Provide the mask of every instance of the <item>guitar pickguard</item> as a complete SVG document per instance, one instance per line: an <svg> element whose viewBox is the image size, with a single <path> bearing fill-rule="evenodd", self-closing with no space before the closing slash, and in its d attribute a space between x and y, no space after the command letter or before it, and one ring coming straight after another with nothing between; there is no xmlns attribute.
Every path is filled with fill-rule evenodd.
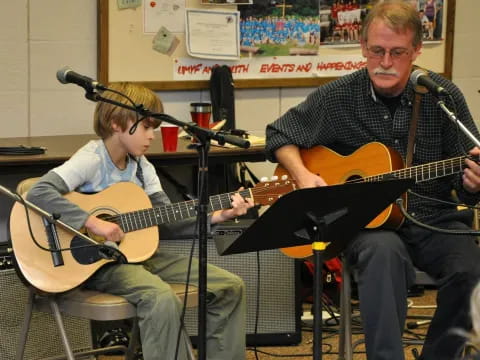
<svg viewBox="0 0 480 360"><path fill-rule="evenodd" d="M70 246L72 248L71 252L73 257L79 264L86 265L95 263L103 258L100 254L97 246L81 247L86 245L90 245L92 243L78 236L76 236L71 239Z"/></svg>

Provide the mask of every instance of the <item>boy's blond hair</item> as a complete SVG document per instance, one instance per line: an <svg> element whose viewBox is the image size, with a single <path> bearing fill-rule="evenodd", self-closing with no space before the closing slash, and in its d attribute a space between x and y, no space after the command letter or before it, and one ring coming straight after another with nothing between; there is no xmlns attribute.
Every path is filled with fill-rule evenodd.
<svg viewBox="0 0 480 360"><path fill-rule="evenodd" d="M137 118L135 112L131 110L125 109L115 105L103 102L99 102L95 108L94 117L94 130L97 135L103 139L110 137L113 133L112 124L117 124L123 131L127 130L128 120L135 121ZM159 113L163 113L163 106L161 101L154 92L142 85L134 83L125 82L109 83L108 88L125 95L137 105L141 104L147 109L153 112ZM111 91L106 91L101 95L105 98L132 106L134 105L125 97ZM149 121L150 125L155 127L159 126L161 121L156 119L146 119L145 121Z"/></svg>

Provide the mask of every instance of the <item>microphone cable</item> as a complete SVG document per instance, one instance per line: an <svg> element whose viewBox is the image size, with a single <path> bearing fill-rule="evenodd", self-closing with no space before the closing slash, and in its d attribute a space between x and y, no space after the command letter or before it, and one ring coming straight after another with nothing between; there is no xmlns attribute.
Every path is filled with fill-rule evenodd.
<svg viewBox="0 0 480 360"><path fill-rule="evenodd" d="M435 232L454 235L471 235L478 236L480 235L480 231L474 230L458 230L444 229L440 228L430 225L421 222L410 215L405 208L403 202L403 200L400 196L395 202L398 206L403 216L414 224L422 228Z"/></svg>
<svg viewBox="0 0 480 360"><path fill-rule="evenodd" d="M464 203L460 203L452 201L438 199L434 198L424 195L418 193L414 191L409 189L407 192L408 193L419 198L433 202L442 203L440 204L450 205L454 207L458 207L459 206L464 207L475 210L480 210L480 206L473 205L469 205Z"/></svg>
<svg viewBox="0 0 480 360"><path fill-rule="evenodd" d="M189 286L190 284L190 279L192 263L195 248L196 240L198 236L197 234L198 228L198 221L195 221L195 225L192 238L192 242L189 256L188 260L188 264L186 273L187 277L186 277L184 294L182 311L180 315L180 326L177 335L176 345L174 359L176 360L178 359L179 347L183 328L185 330L185 316L187 307Z"/></svg>
<svg viewBox="0 0 480 360"><path fill-rule="evenodd" d="M124 94L119 91L106 87L104 91L108 91L116 94L127 99L130 104L137 109L141 109L144 108L142 104L138 105L128 96ZM134 123L129 130L129 135L133 135L136 130L138 125L141 121L145 119L145 117L139 118L138 112L134 111L136 119Z"/></svg>

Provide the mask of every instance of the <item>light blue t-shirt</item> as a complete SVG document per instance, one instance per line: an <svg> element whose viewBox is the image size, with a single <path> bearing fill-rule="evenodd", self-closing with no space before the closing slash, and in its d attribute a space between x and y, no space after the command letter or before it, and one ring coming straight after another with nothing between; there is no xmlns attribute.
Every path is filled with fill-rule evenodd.
<svg viewBox="0 0 480 360"><path fill-rule="evenodd" d="M83 193L94 193L99 192L118 182L132 182L144 188L145 192L149 195L162 191L162 188L154 167L143 155L137 159L127 158L127 165L125 169L120 169L115 166L102 140L92 140L81 148L66 162L52 170L63 179L70 191L75 191ZM137 160L141 167L144 181L143 185L137 176Z"/></svg>

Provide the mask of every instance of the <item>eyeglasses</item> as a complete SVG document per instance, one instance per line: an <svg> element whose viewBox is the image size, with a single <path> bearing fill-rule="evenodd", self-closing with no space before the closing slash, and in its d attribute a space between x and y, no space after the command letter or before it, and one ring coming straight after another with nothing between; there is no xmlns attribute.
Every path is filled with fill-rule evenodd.
<svg viewBox="0 0 480 360"><path fill-rule="evenodd" d="M387 51L384 47L376 46L369 47L367 45L367 49L368 53L372 58L383 59ZM408 49L399 47L400 48L393 48L389 50L388 51L389 54L392 59L400 59L405 57L411 53Z"/></svg>

